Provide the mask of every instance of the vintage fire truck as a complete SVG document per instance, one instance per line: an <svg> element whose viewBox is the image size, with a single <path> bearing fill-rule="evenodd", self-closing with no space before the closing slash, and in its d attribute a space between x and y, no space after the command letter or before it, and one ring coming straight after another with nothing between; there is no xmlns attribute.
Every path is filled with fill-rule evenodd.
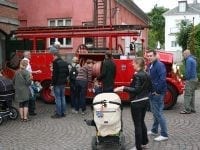
<svg viewBox="0 0 200 150"><path fill-rule="evenodd" d="M93 76L94 78L99 75L106 50L110 50L113 54L115 63L117 67L117 71L115 81L115 86L129 86L131 79L134 74L134 69L132 65L133 59L128 56L124 56L124 52L122 48L118 43L118 38L124 36L130 36L134 38L141 36L139 31L144 29L146 27L139 25L113 25L111 26L90 26L86 27L82 26L60 27L56 27L52 28L48 27L29 27L19 28L15 33L15 37L22 39L28 39L32 41L31 60L31 65L33 70L41 70L42 73L33 75L35 81L39 81L43 87L41 91L41 96L44 101L48 103L54 102L54 98L52 94L50 86L51 82L51 75L50 66L53 59L53 55L47 49L43 50L37 50L37 46L38 40L43 40L44 44L46 44L47 38L58 37L56 38L69 37L74 38L81 37L104 38L109 38L108 42L109 48L105 49L94 49L89 48L85 45L81 44L74 53L69 53L63 56L65 60L70 62L70 58L76 54L80 61L80 63L89 58L92 59L95 63L93 67ZM165 64L167 71L167 83L168 89L166 93L164 101L165 103L165 109L170 109L176 104L178 96L183 93L183 83L180 78L178 72L174 72L172 68L173 64L173 55L170 53L162 52L158 52L160 60ZM7 66L4 70L3 73L11 78L14 74L15 70L12 69ZM129 97L127 93L119 93L120 97L123 101L128 101ZM95 97L91 90L87 90L87 97L90 98ZM145 53L142 48L141 51L137 50L135 56L140 55ZM66 95L70 94L68 83L66 83ZM22 51L23 50L17 50L18 56ZM113 42L115 39L115 48L113 48Z"/></svg>

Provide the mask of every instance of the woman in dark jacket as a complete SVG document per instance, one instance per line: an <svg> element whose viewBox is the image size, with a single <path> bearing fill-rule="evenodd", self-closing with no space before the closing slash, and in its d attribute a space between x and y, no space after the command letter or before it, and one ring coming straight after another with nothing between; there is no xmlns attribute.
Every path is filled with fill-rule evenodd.
<svg viewBox="0 0 200 150"><path fill-rule="evenodd" d="M151 86L151 81L149 77L145 71L144 72L145 64L144 59L142 58L136 58L133 63L134 67L134 68L136 72L133 76L132 81L130 85L130 87L127 87L123 86L115 88L115 92L123 91L129 93L129 95L131 103L131 111L134 124L135 128L135 141L136 147L130 150L142 150L148 143L147 130L144 119L145 119L145 115L148 107L148 102L149 98L148 97L150 92Z"/></svg>

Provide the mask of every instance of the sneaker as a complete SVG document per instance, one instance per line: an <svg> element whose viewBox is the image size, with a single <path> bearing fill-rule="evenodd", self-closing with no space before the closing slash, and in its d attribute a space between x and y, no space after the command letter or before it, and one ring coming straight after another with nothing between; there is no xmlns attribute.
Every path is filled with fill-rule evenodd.
<svg viewBox="0 0 200 150"><path fill-rule="evenodd" d="M77 113L79 112L74 109L73 108L71 112L73 113L71 114L79 114Z"/></svg>
<svg viewBox="0 0 200 150"><path fill-rule="evenodd" d="M155 138L154 139L154 140L159 142L162 141L168 140L168 137L166 137L159 135L161 136L159 136Z"/></svg>
<svg viewBox="0 0 200 150"><path fill-rule="evenodd" d="M151 131L149 131L148 130L147 135L155 136L159 134L157 133L155 133Z"/></svg>
<svg viewBox="0 0 200 150"><path fill-rule="evenodd" d="M195 110L191 110L191 113L196 113L196 111Z"/></svg>
<svg viewBox="0 0 200 150"><path fill-rule="evenodd" d="M184 110L179 113L181 114L190 114L191 112Z"/></svg>
<svg viewBox="0 0 200 150"><path fill-rule="evenodd" d="M149 149L148 145L147 144L145 145L141 145L142 149Z"/></svg>
<svg viewBox="0 0 200 150"><path fill-rule="evenodd" d="M84 115L87 113L84 111L82 111L81 114Z"/></svg>
<svg viewBox="0 0 200 150"><path fill-rule="evenodd" d="M134 147L129 150L138 150L136 149L138 148Z"/></svg>
<svg viewBox="0 0 200 150"><path fill-rule="evenodd" d="M61 117L66 117L66 114L64 112Z"/></svg>
<svg viewBox="0 0 200 150"><path fill-rule="evenodd" d="M55 114L51 116L51 118L56 119L61 118L61 116L57 114Z"/></svg>

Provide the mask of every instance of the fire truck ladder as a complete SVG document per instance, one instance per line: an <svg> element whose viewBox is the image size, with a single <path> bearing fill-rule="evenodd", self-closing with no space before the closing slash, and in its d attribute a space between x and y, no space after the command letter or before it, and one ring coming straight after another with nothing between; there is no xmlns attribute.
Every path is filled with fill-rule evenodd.
<svg viewBox="0 0 200 150"><path fill-rule="evenodd" d="M97 26L104 26L106 25L107 13L107 0L94 0L94 24ZM106 39L102 37L97 37L99 38L95 38L94 41L94 47L99 49L100 48L104 48L106 44Z"/></svg>

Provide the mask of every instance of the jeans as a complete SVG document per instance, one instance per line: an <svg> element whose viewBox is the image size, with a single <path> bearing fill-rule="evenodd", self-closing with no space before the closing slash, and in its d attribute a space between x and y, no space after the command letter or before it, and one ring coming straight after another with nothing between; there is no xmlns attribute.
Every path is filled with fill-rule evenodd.
<svg viewBox="0 0 200 150"><path fill-rule="evenodd" d="M196 80L192 80L186 81L185 87L184 100L184 109L188 112L195 111L195 91L197 87L198 82L197 79Z"/></svg>
<svg viewBox="0 0 200 150"><path fill-rule="evenodd" d="M87 84L88 84L87 80L77 80L76 83L76 89L75 108L76 111L79 111L79 108L81 108L83 112L84 111L86 110L86 102L85 98L86 100L87 88Z"/></svg>
<svg viewBox="0 0 200 150"><path fill-rule="evenodd" d="M148 144L147 127L146 129L145 120L144 122L146 112L148 107L148 100L143 100L145 101L136 102L132 103L131 106L131 111L134 124L135 128L135 143L137 150L142 150L142 149L141 145L145 145Z"/></svg>
<svg viewBox="0 0 200 150"><path fill-rule="evenodd" d="M29 114L31 114L35 113L35 105L36 97L36 93L35 93L33 88L31 86L29 87L31 92L31 96L29 100L29 103L28 108Z"/></svg>
<svg viewBox="0 0 200 150"><path fill-rule="evenodd" d="M65 85L55 85L53 89L54 89L54 93L56 106L56 111L57 115L62 116L65 114L66 110L66 106L65 93Z"/></svg>
<svg viewBox="0 0 200 150"><path fill-rule="evenodd" d="M150 95L150 102L151 112L153 113L154 121L151 131L154 133L158 133L158 128L160 124L161 132L161 136L168 137L167 128L166 121L163 114L164 104L164 94L159 94L161 95Z"/></svg>

